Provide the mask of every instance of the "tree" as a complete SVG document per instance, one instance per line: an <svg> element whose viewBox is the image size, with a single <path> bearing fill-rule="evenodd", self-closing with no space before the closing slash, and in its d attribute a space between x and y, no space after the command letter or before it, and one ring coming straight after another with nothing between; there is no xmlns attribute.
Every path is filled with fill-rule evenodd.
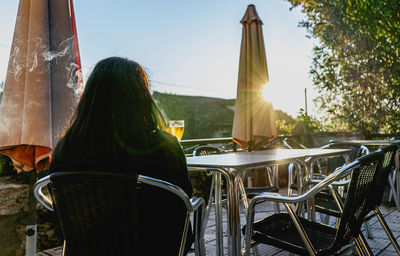
<svg viewBox="0 0 400 256"><path fill-rule="evenodd" d="M400 112L400 0L288 0L295 7L300 7L307 16L307 20L300 22L300 26L306 28L312 36L319 39L319 44L313 48L313 60L310 72L314 83L320 94L316 101L321 109L326 111L327 120L338 129L351 130L360 130L365 133L380 132L399 132Z"/></svg>

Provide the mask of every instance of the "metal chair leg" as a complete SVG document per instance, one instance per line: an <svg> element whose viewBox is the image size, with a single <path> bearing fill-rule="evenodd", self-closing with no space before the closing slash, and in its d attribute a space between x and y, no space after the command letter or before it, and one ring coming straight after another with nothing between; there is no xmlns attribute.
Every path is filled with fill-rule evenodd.
<svg viewBox="0 0 400 256"><path fill-rule="evenodd" d="M212 179L210 191L210 193L207 206L206 205L206 210L204 219L203 232L204 233L207 226L208 221L211 210L214 203L214 199L215 185L215 180L214 175L216 174L213 174Z"/></svg>
<svg viewBox="0 0 400 256"><path fill-rule="evenodd" d="M361 246L361 244L359 240L357 239L355 239L354 244L355 242L355 247L358 255L363 256L365 256L366 255L363 250Z"/></svg>
<svg viewBox="0 0 400 256"><path fill-rule="evenodd" d="M361 246L364 250L366 255L373 255L373 253L366 240L363 234L361 233L360 233L357 239L359 240Z"/></svg>
<svg viewBox="0 0 400 256"><path fill-rule="evenodd" d="M398 254L399 256L400 254L400 248L399 244L398 244L396 239L391 231L384 218L379 209L380 208L375 208L375 211L377 215L378 219L385 231L387 235L391 241L392 244L396 250Z"/></svg>
<svg viewBox="0 0 400 256"><path fill-rule="evenodd" d="M392 197L394 201L398 210L400 210L400 204L398 195L399 191L398 192L399 187L398 176L399 176L398 171L396 168L392 173L390 173L388 178L390 187L391 188L389 196L389 201L393 200L392 199Z"/></svg>
<svg viewBox="0 0 400 256"><path fill-rule="evenodd" d="M67 256L67 252L66 249L67 251L66 245L66 241L65 239L63 243L62 256Z"/></svg>

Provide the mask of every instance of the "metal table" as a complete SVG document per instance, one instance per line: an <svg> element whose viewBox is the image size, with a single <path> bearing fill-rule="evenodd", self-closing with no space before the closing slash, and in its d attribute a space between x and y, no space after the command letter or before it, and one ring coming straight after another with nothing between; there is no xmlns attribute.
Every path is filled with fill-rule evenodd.
<svg viewBox="0 0 400 256"><path fill-rule="evenodd" d="M241 255L240 213L239 198L239 187L241 183L241 176L246 170L258 167L276 166L280 164L285 164L299 159L304 164L307 173L310 167L304 160L345 154L351 150L347 149L280 149L226 154L203 156L186 157L187 165L191 170L207 169L208 170L212 169L217 172L216 176L221 180L221 175L226 179L227 195L227 207L228 223L227 227L228 239L228 251L229 255L234 256ZM223 255L222 230L222 222L220 198L216 198L216 218L218 222L216 229L217 241L217 255ZM220 181L215 188L221 190Z"/></svg>
<svg viewBox="0 0 400 256"><path fill-rule="evenodd" d="M395 144L400 144L400 140L352 140L348 141L351 142L361 144L365 146L381 146Z"/></svg>

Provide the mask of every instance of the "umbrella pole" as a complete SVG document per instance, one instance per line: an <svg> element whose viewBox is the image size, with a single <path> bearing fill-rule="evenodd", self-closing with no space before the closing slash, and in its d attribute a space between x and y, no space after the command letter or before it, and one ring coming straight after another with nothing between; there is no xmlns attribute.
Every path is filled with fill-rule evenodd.
<svg viewBox="0 0 400 256"><path fill-rule="evenodd" d="M37 179L37 174L36 169L33 169L30 173L29 180L29 184L28 213L27 217L26 236L26 256L35 256L36 254L36 249L37 229L36 221L37 215L37 211L36 207L37 203L33 192L35 183L36 183Z"/></svg>

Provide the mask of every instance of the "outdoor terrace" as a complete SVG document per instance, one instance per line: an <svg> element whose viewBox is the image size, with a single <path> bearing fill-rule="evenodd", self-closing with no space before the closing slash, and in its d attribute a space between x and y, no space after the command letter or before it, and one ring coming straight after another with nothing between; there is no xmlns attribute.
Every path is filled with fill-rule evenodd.
<svg viewBox="0 0 400 256"><path fill-rule="evenodd" d="M374 254L381 256L397 255L396 252L389 239L376 218L371 218L370 223L374 238L367 240ZM400 211L396 210L395 206L387 202L380 207L380 209L397 240L400 240ZM215 215L212 210L205 233L206 251L206 255L209 256L216 255L215 230ZM274 213L274 208L272 204L273 203L265 202L257 205L257 210L256 219L260 219ZM288 255L288 252L276 248L271 246L263 245L258 245L260 255L269 255L273 256ZM61 255L61 247L50 249L38 253L37 256L57 256ZM245 221L244 212L241 215L241 224L244 225ZM224 239L224 243L225 255L227 255L227 241ZM224 219L224 230L226 227L226 219ZM194 253L189 253L190 256L194 256ZM224 232L224 237L226 239L226 233ZM280 210L284 210L282 206ZM226 216L225 210L223 213ZM251 255L255 255L252 252Z"/></svg>

